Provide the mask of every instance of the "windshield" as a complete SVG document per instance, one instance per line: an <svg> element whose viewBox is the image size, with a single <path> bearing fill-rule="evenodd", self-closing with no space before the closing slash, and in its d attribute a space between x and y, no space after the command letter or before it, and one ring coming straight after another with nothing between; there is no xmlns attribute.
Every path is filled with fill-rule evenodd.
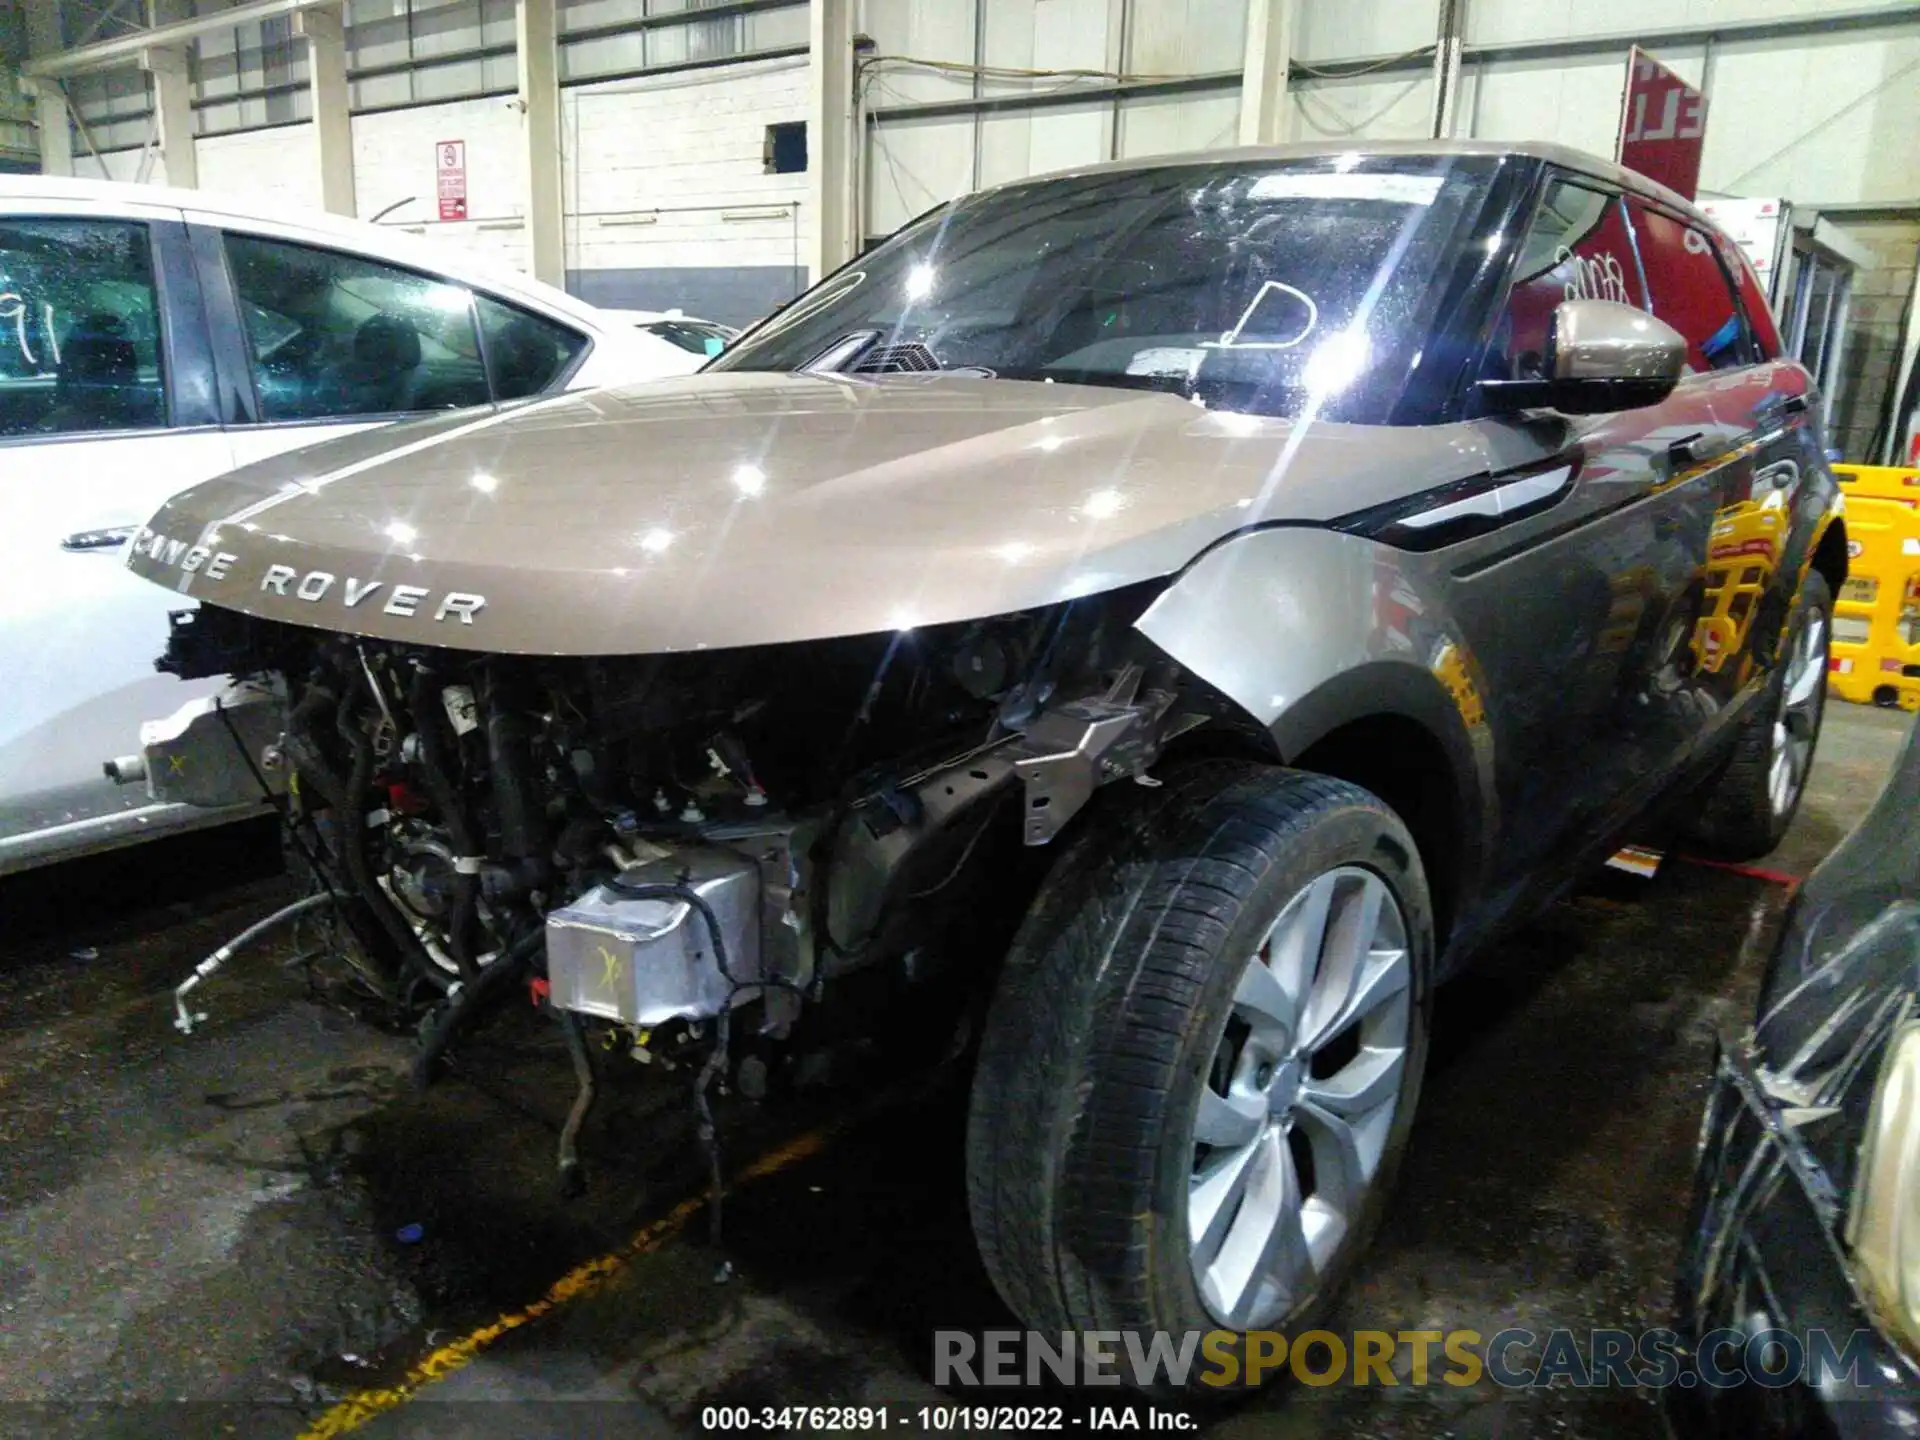
<svg viewBox="0 0 1920 1440"><path fill-rule="evenodd" d="M1071 177L985 192L925 217L763 323L710 365L713 370L831 369L859 373L953 370L1003 378L1166 389L1228 408L1273 415L1296 415L1313 402L1328 417L1382 421L1391 410L1435 313L1443 276L1492 167L1480 158L1345 156L1272 163L1180 166Z"/></svg>

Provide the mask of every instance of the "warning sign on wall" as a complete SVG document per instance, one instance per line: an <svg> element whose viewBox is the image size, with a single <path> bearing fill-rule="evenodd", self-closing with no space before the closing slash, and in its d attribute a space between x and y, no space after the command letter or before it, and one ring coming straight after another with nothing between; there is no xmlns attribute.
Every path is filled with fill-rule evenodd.
<svg viewBox="0 0 1920 1440"><path fill-rule="evenodd" d="M436 143L436 163L438 218L442 221L458 221L467 219L467 175L464 140L450 140Z"/></svg>

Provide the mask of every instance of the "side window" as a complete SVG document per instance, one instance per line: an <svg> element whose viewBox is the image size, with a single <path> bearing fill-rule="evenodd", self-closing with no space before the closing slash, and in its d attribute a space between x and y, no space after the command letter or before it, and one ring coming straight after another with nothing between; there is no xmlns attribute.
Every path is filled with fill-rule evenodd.
<svg viewBox="0 0 1920 1440"><path fill-rule="evenodd" d="M1607 299L1645 309L1645 299L1629 233L1618 196L1558 178L1548 185L1522 244L1508 298L1495 327L1482 379L1530 379L1543 377L1554 311L1563 301L1579 298Z"/></svg>
<svg viewBox="0 0 1920 1440"><path fill-rule="evenodd" d="M497 400L504 401L538 394L560 379L587 345L585 337L558 324L481 294L476 298Z"/></svg>
<svg viewBox="0 0 1920 1440"><path fill-rule="evenodd" d="M135 223L55 219L0 219L0 436L152 429L167 423L158 308L147 226Z"/></svg>
<svg viewBox="0 0 1920 1440"><path fill-rule="evenodd" d="M1716 237L1722 259L1735 281L1747 323L1749 335L1755 346L1757 359L1770 360L1778 357L1783 350L1769 303L1752 266L1736 244L1723 234Z"/></svg>
<svg viewBox="0 0 1920 1440"><path fill-rule="evenodd" d="M223 239L248 340L261 417L266 422L314 419L353 419L488 404L490 396L472 319L470 291L448 281L344 253L229 232Z"/></svg>
<svg viewBox="0 0 1920 1440"><path fill-rule="evenodd" d="M1634 198L1630 203L1650 291L1652 312L1683 335L1688 343L1688 366L1697 373L1749 364L1755 358L1735 296L1708 234Z"/></svg>

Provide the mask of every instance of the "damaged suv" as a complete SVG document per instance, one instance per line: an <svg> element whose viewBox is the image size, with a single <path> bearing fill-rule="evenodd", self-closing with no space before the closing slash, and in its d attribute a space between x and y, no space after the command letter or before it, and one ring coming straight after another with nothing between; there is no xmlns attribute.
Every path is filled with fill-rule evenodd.
<svg viewBox="0 0 1920 1440"><path fill-rule="evenodd" d="M696 377L423 421L278 458L195 488L164 506L130 547L131 568L201 604L178 618L163 670L235 677L222 702L147 727L144 770L158 794L213 803L269 786L339 897L367 974L428 1010L426 1064L487 998L532 984L567 1026L700 1056L701 1083L830 1031L978 1048L967 1159L973 1226L1006 1302L1035 1328L1248 1329L1302 1325L1329 1300L1376 1224L1416 1107L1434 987L1494 931L1551 898L1660 801L1680 805L1698 843L1753 856L1777 841L1796 808L1820 722L1831 599L1846 570L1845 526L1808 401L1741 255L1682 199L1620 168L1563 149L1439 143L1354 149L1309 146L1130 162L996 188L934 211L765 321Z"/></svg>

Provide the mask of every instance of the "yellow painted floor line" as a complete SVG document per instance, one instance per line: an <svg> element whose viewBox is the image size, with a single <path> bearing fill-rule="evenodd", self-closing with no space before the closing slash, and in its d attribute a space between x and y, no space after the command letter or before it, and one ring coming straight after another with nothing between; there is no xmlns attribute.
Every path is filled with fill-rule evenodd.
<svg viewBox="0 0 1920 1440"><path fill-rule="evenodd" d="M392 1385L360 1391L331 1407L300 1435L300 1440L326 1440L356 1431L380 1415L406 1403L421 1390L460 1371L502 1337L596 1291L635 1260L656 1249L681 1232L706 1206L705 1196L686 1199L667 1214L643 1227L620 1248L581 1264L556 1281L541 1298L428 1353ZM823 1130L804 1133L740 1170L727 1190L772 1174L820 1152L828 1135Z"/></svg>

